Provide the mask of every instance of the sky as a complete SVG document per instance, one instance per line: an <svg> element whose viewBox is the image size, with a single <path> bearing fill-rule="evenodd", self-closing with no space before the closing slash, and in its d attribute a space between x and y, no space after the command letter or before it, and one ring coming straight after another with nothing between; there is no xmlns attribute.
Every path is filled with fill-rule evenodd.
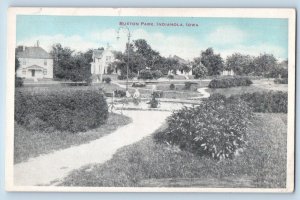
<svg viewBox="0 0 300 200"><path fill-rule="evenodd" d="M34 46L38 39L40 44L45 50L50 51L52 44L59 43L77 51L84 51L101 47L106 47L108 43L112 49L119 51L124 51L128 33L122 24L126 22L131 34L131 40L142 39L146 39L150 46L154 49L160 52L162 56L171 56L176 55L187 60L191 60L200 55L201 51L211 47L225 59L227 56L237 52L256 56L262 53L267 53L272 54L279 60L287 59L288 55L288 19L250 18L220 18L186 17L141 17L81 16L17 15L17 30L16 39L17 45ZM160 26L164 23L171 23L183 26ZM117 38L117 30L121 27L119 34L119 41ZM188 24L194 24L194 26L188 26Z"/></svg>

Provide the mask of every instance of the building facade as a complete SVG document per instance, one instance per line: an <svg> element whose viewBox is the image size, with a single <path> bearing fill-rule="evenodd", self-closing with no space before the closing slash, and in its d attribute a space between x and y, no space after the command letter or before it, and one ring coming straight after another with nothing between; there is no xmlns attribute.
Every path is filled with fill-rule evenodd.
<svg viewBox="0 0 300 200"><path fill-rule="evenodd" d="M16 73L17 77L19 77L27 79L53 79L53 59L49 53L39 46L38 42L37 45L33 47L31 47L19 46L16 50L16 55L19 62L20 66Z"/></svg>
<svg viewBox="0 0 300 200"><path fill-rule="evenodd" d="M106 49L97 49L93 50L93 54L92 58L93 60L91 63L91 74L95 76L98 76L102 78L102 75L105 74L112 73L116 73L115 69L109 69L110 64L115 61L114 54L110 47L108 45ZM110 70L112 71L109 71Z"/></svg>

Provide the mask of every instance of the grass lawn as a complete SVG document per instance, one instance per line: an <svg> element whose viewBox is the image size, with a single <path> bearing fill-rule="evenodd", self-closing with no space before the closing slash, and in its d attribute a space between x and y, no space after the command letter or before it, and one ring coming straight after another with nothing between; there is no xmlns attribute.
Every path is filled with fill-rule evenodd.
<svg viewBox="0 0 300 200"><path fill-rule="evenodd" d="M67 148L71 146L83 144L101 137L112 132L121 126L131 123L131 119L125 116L111 113L109 116L107 123L95 129L90 130L86 132L74 133L57 131L49 133L33 131L28 130L16 123L15 122L14 141L14 162L19 163L28 160L29 158L39 156L40 154L44 154L52 152L59 149L63 149Z"/></svg>
<svg viewBox="0 0 300 200"><path fill-rule="evenodd" d="M285 187L286 171L286 146L287 118L287 114L255 114L256 116L248 130L249 142L247 147L242 153L232 160L225 160L217 161L202 157L198 157L190 153L165 144L158 144L154 142L151 136L146 138L135 144L119 149L112 159L103 164L93 164L74 171L65 179L62 185L67 186L84 186L131 187L191 187L253 187L276 188Z"/></svg>
<svg viewBox="0 0 300 200"><path fill-rule="evenodd" d="M244 86L225 88L218 88L214 89L208 88L207 91L208 92L211 94L219 93L228 97L232 95L239 95L244 93L248 93L261 92L273 90L276 91L286 91L287 93L288 85L286 84L276 84L272 81L274 80L254 80L252 85L248 86Z"/></svg>

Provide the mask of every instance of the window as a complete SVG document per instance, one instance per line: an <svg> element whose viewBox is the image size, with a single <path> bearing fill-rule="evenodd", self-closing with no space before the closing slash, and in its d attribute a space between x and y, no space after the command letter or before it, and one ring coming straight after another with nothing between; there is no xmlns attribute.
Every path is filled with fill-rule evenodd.
<svg viewBox="0 0 300 200"><path fill-rule="evenodd" d="M110 61L111 60L111 56L106 56L106 61Z"/></svg>
<svg viewBox="0 0 300 200"><path fill-rule="evenodd" d="M44 65L47 65L47 59L44 60Z"/></svg>
<svg viewBox="0 0 300 200"><path fill-rule="evenodd" d="M44 69L43 72L44 75L47 75L47 69Z"/></svg>
<svg viewBox="0 0 300 200"><path fill-rule="evenodd" d="M26 69L23 69L22 72L23 75L26 75Z"/></svg>
<svg viewBox="0 0 300 200"><path fill-rule="evenodd" d="M24 57L23 61L23 65L26 65L26 59Z"/></svg>

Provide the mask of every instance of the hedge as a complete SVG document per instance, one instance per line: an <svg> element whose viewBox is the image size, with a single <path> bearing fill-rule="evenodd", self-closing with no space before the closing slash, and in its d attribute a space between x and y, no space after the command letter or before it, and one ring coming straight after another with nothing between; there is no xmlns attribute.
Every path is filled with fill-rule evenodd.
<svg viewBox="0 0 300 200"><path fill-rule="evenodd" d="M248 86L252 84L253 82L247 77L226 77L228 78L215 79L211 80L211 81L208 86L210 88L226 88L240 86Z"/></svg>
<svg viewBox="0 0 300 200"><path fill-rule="evenodd" d="M108 107L102 91L90 88L80 87L82 88L25 88L16 91L15 96L15 121L29 129L45 131L52 131L56 130L73 132L84 131L98 126L105 123L108 117Z"/></svg>
<svg viewBox="0 0 300 200"><path fill-rule="evenodd" d="M274 83L277 84L288 84L288 78L276 78L278 79L274 79Z"/></svg>
<svg viewBox="0 0 300 200"><path fill-rule="evenodd" d="M197 107L190 108L186 107L173 113L167 120L168 126L165 130L154 135L155 142L162 142L178 146L180 149L189 151L200 156L206 156L218 160L224 158L233 158L236 152L240 149L245 147L247 140L246 133L248 124L249 124L252 117L252 112L248 104L239 98L226 99L224 95L213 95Z"/></svg>
<svg viewBox="0 0 300 200"><path fill-rule="evenodd" d="M287 92L277 91L270 91L266 92L263 92L247 93L240 95L235 95L233 98L240 96L241 99L248 103L249 106L252 107L254 112L271 113L287 113L288 105L288 94Z"/></svg>

